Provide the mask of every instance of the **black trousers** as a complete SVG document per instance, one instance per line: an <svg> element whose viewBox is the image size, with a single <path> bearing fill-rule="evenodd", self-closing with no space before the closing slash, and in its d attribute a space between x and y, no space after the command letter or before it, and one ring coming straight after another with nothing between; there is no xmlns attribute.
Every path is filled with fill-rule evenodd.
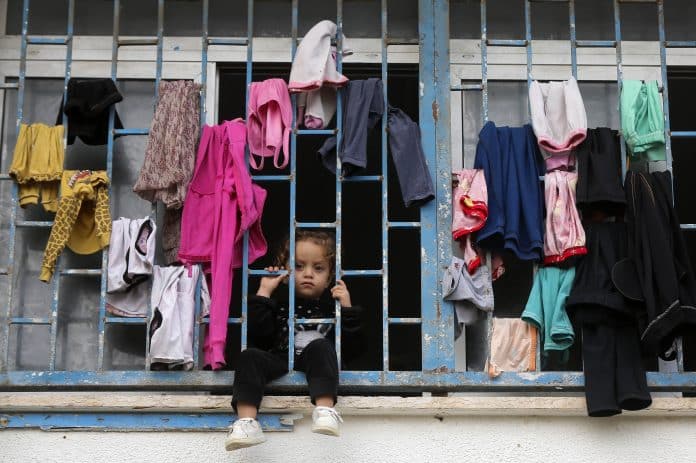
<svg viewBox="0 0 696 463"><path fill-rule="evenodd" d="M288 373L286 358L257 348L249 348L241 352L234 379L233 390L232 406L236 412L238 402L255 405L258 410L263 396L265 387L267 383ZM305 347L301 354L295 357L295 369L304 372L308 381L310 400L314 403L317 397L332 396L335 402L337 398L338 376L338 364L334 344L323 338L314 340Z"/></svg>
<svg viewBox="0 0 696 463"><path fill-rule="evenodd" d="M620 414L622 409L629 410L638 410L646 408L652 404L640 353L640 344L637 326L629 324L616 326L591 324L584 323L582 327L583 355L586 399L589 416L600 417Z"/></svg>

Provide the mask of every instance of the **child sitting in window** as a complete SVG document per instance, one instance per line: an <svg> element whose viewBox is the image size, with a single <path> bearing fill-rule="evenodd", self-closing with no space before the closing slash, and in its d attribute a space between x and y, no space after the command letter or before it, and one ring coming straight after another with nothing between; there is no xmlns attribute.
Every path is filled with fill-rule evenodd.
<svg viewBox="0 0 696 463"><path fill-rule="evenodd" d="M288 373L288 300L270 298L281 282L288 282L288 275L262 277L257 294L249 298L248 317L249 348L241 352L234 380L232 405L239 417L232 425L225 444L228 451L251 446L264 442L265 438L256 417L266 384ZM335 243L332 235L324 231L297 229L295 242L295 318L335 318L335 299L341 304L342 332L355 340L360 328L360 308L352 305L350 294L343 280L337 280L335 286L331 287L335 270ZM309 395L314 406L312 432L338 436L341 418L334 408L337 397L338 377L338 364L334 341L334 325L327 323L314 324L295 324L294 333L295 369L305 373L309 386ZM266 267L266 271L277 272L289 264L289 240L285 245L276 262L276 266ZM343 356L354 354L362 342L344 342Z"/></svg>

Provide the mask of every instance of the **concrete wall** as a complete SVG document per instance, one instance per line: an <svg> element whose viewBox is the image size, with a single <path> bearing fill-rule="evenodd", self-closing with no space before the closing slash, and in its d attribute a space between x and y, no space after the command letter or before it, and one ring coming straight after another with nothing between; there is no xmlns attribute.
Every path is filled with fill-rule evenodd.
<svg viewBox="0 0 696 463"><path fill-rule="evenodd" d="M696 441L693 417L649 417L625 415L608 419L593 419L577 416L539 416L533 417L469 416L435 417L347 416L339 439L310 433L311 418L296 421L294 432L267 433L268 441L262 445L228 454L223 445L225 434L221 432L133 432L129 433L20 431L8 430L0 432L0 462L178 462L348 462L352 463L367 462L529 462L692 462L696 460Z"/></svg>

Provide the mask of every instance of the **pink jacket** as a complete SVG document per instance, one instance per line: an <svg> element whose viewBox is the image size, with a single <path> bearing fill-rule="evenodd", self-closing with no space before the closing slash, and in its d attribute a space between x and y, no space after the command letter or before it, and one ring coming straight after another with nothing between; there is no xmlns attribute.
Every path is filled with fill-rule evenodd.
<svg viewBox="0 0 696 463"><path fill-rule="evenodd" d="M287 165L290 153L289 148L289 140L292 123L292 108L287 85L283 79L274 78L259 82L253 82L250 87L248 105L248 114L247 137L251 156L249 160L251 167L257 170L263 169L265 157L272 157L275 168L282 169ZM260 162L258 165L254 156L260 156ZM284 156L280 163L281 148Z"/></svg>
<svg viewBox="0 0 696 463"><path fill-rule="evenodd" d="M267 191L251 182L251 177L245 164L244 154L246 130L243 120L235 119L216 126L204 126L196 160L196 167L183 208L179 260L185 264L204 263L211 274L211 300L209 330L204 344L205 364L220 370L225 364L224 352L227 330L227 321L232 289L233 269L241 267L243 260L243 236L245 231L249 231L248 262L251 263L266 253L267 247L261 228L261 218Z"/></svg>

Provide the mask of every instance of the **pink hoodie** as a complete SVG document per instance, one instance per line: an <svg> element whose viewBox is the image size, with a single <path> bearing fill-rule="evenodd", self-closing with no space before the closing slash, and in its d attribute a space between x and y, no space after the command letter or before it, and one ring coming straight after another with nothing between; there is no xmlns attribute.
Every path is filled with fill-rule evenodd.
<svg viewBox="0 0 696 463"><path fill-rule="evenodd" d="M209 331L204 343L205 365L210 365L214 370L222 368L225 364L224 352L227 330L227 321L232 289L233 269L242 267L243 257L243 235L249 230L248 262L251 263L266 253L267 247L261 228L261 218L267 191L253 183L245 163L244 155L246 128L241 118L215 126L204 126L196 160L196 167L183 208L179 260L186 265L202 263L212 275Z"/></svg>
<svg viewBox="0 0 696 463"><path fill-rule="evenodd" d="M249 91L247 136L250 154L249 162L251 167L257 170L263 169L265 157L272 157L275 168L282 169L287 165L290 153L289 146L289 140L292 123L292 108L287 85L283 79L275 78L259 82L252 82ZM258 165L254 156L260 156L260 162ZM280 162L281 149L284 156L282 162Z"/></svg>

